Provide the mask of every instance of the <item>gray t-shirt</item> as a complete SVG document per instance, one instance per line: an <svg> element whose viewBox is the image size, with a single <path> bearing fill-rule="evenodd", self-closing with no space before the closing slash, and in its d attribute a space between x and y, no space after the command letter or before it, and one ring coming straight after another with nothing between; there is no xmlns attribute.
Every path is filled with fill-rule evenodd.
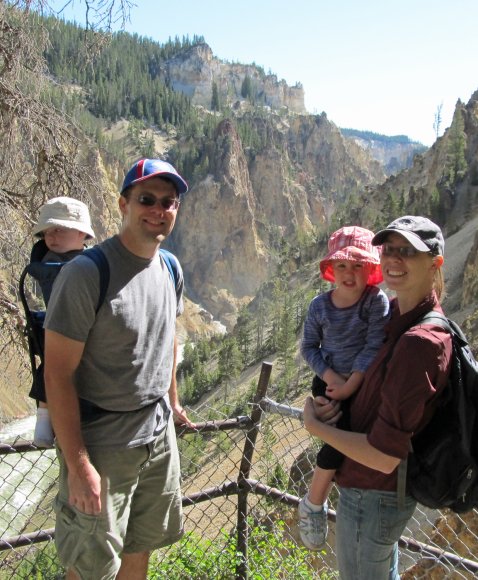
<svg viewBox="0 0 478 580"><path fill-rule="evenodd" d="M167 267L159 253L150 260L141 258L129 252L116 236L100 244L110 265L110 278L105 300L99 311L95 313L99 295L99 273L97 265L86 256L79 256L63 267L55 283L46 316L45 328L86 344L82 359L75 375L75 386L80 397L110 411L91 421L82 423L82 431L87 447L132 447L150 442L165 424L167 405L153 402L167 395L171 382L176 316L182 312L183 279L181 272L177 290Z"/></svg>

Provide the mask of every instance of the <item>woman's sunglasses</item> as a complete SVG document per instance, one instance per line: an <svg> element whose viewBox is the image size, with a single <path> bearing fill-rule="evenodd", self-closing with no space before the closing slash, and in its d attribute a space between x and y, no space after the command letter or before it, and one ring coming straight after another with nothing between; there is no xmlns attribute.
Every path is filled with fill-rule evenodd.
<svg viewBox="0 0 478 580"><path fill-rule="evenodd" d="M394 246L388 243L383 243L381 252L383 256L391 257L410 258L417 256L419 254L430 253L428 252L422 252L418 250L412 246Z"/></svg>
<svg viewBox="0 0 478 580"><path fill-rule="evenodd" d="M157 198L153 195L147 194L142 194L135 198L140 205L147 207L152 207L157 204L161 206L164 210L169 211L177 210L180 204L180 200L177 198Z"/></svg>

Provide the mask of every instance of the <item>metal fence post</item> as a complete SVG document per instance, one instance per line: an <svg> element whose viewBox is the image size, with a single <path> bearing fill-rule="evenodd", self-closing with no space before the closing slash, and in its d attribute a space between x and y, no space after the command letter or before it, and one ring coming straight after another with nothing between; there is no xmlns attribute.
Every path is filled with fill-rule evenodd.
<svg viewBox="0 0 478 580"><path fill-rule="evenodd" d="M241 559L236 568L236 580L247 580L248 574L247 554L248 534L248 496L250 489L246 481L249 478L252 465L252 459L263 413L260 403L266 394L272 369L272 364L268 362L263 362L259 379L258 386L253 403L253 409L251 414L252 426L247 432L244 447L238 478L238 488L237 541L237 552L241 555Z"/></svg>

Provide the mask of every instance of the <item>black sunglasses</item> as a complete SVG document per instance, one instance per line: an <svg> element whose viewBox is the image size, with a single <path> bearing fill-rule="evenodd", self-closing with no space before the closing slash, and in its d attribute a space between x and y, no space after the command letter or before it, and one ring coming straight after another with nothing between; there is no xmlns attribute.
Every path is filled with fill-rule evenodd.
<svg viewBox="0 0 478 580"><path fill-rule="evenodd" d="M180 204L180 200L177 198L157 198L153 195L147 194L142 194L135 198L140 205L148 207L152 207L158 204L165 210L168 211L177 210Z"/></svg>

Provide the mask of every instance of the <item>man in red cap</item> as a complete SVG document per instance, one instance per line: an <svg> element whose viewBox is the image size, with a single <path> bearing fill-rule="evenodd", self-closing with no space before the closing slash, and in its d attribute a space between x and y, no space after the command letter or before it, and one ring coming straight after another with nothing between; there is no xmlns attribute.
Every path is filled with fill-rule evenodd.
<svg viewBox="0 0 478 580"><path fill-rule="evenodd" d="M60 485L56 503L56 542L60 559L68 571L67 578L146 578L150 551L177 541L183 535L179 461L173 419L191 425L178 399L175 374L177 345L175 333L175 319L183 311L183 280L180 265L176 263L177 281L173 280L167 264L159 252L160 245L173 230L180 202L179 195L187 191L187 184L171 164L158 159L140 159L127 173L121 191L119 205L123 220L120 232L100 245L110 271L105 298L96 312L101 286L99 267L90 259L80 256L64 266L55 283L45 322L45 380L60 464Z"/></svg>

